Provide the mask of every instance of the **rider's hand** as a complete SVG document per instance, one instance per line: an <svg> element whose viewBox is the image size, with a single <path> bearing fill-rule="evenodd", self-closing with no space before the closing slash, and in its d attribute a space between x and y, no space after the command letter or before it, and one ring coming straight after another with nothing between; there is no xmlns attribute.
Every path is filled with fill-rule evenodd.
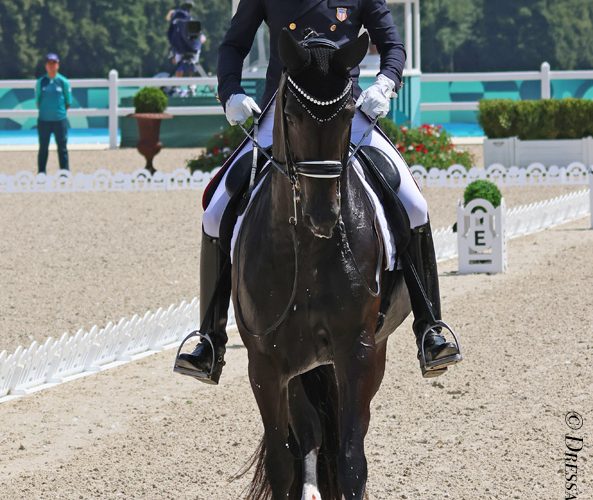
<svg viewBox="0 0 593 500"><path fill-rule="evenodd" d="M227 119L231 125L244 124L247 119L252 116L254 111L261 114L261 110L257 104L252 98L247 96L244 94L233 94L228 100L225 107L225 111Z"/></svg>
<svg viewBox="0 0 593 500"><path fill-rule="evenodd" d="M395 83L389 78L382 74L379 74L374 84L362 92L356 103L358 108L372 119L379 117L384 117L388 114L390 107L390 98L395 95Z"/></svg>

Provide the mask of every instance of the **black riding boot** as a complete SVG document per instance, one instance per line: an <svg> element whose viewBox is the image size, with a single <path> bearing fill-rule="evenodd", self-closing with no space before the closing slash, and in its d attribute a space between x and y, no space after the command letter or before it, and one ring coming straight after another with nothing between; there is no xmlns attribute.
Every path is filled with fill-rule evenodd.
<svg viewBox="0 0 593 500"><path fill-rule="evenodd" d="M430 223L428 223L412 230L412 236L406 253L412 266L408 265L404 256L403 264L405 280L409 290L412 308L415 319L413 328L418 348L418 355L423 377L427 378L439 376L445 372L449 366L461 361L462 357L457 343L449 342L441 335L442 327L434 323L441 320L441 311L437 265Z"/></svg>
<svg viewBox="0 0 593 500"><path fill-rule="evenodd" d="M231 292L231 282L230 263L227 264L229 257L221 251L218 240L209 237L203 233L201 249L200 276L200 313L203 330L199 333L208 334L214 346L215 359L213 364L213 355L211 343L203 337L192 353L186 353L180 354L175 363L175 371L187 375L192 376L205 383L218 384L224 363L225 346L228 340L226 329L228 310Z"/></svg>

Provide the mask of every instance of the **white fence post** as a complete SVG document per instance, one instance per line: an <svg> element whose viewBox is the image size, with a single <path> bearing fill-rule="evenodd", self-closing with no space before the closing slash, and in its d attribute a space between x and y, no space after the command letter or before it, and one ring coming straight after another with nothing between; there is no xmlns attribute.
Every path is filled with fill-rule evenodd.
<svg viewBox="0 0 593 500"><path fill-rule="evenodd" d="M113 69L109 73L109 89L108 93L109 101L109 115L108 119L109 125L109 143L110 149L117 149L118 145L117 137L118 129L118 74L117 70Z"/></svg>
<svg viewBox="0 0 593 500"><path fill-rule="evenodd" d="M505 272L507 265L506 253L505 214L504 198L496 209L489 201L482 199L474 199L464 207L460 202L457 213L457 229L459 273L463 274L476 273L494 273Z"/></svg>
<svg viewBox="0 0 593 500"><path fill-rule="evenodd" d="M551 82L550 65L547 61L541 64L541 99L551 99Z"/></svg>

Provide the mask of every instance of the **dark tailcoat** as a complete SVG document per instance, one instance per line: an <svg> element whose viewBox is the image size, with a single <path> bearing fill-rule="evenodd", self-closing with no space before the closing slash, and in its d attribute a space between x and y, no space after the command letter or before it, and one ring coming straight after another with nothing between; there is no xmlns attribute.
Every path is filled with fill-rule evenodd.
<svg viewBox="0 0 593 500"><path fill-rule="evenodd" d="M268 25L270 33L270 58L267 73L265 92L261 104L265 105L273 96L277 89L283 65L278 56L278 41L281 30L287 27L297 39L302 39L304 29L311 28L340 45L355 39L363 26L368 30L371 40L377 47L380 54L380 72L395 82L398 89L401 84L406 55L405 49L385 0L241 0L230 27L220 47L218 57L218 93L220 101L224 104L232 94L246 93L241 86L241 78L243 62L250 50L258 29L263 21ZM357 82L360 71L358 67L351 72L355 85L355 98L360 92Z"/></svg>

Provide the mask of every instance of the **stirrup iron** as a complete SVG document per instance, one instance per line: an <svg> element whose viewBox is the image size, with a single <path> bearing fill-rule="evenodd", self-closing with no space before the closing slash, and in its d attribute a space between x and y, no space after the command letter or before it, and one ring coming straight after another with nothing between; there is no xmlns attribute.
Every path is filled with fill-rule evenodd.
<svg viewBox="0 0 593 500"><path fill-rule="evenodd" d="M423 378L430 378L438 376L444 373L447 369L447 367L459 363L463 358L459 341L457 336L451 327L441 320L436 320L433 324L426 327L422 335L420 345L420 354L419 359ZM446 330L451 333L453 340L458 352L455 354L443 357L435 360L427 361L425 353L425 344L427 335L432 331L438 332L437 329Z"/></svg>
<svg viewBox="0 0 593 500"><path fill-rule="evenodd" d="M203 334L198 330L194 330L184 338L180 345L176 354L173 371L180 374L190 376L202 382L212 385L217 385L222 371L222 367L226 364L223 360L217 362L214 345L209 334ZM212 363L209 371L205 372L194 369L194 370L179 366L178 362L181 351L187 341L194 337L199 337L200 339L204 339L209 343L212 350Z"/></svg>

